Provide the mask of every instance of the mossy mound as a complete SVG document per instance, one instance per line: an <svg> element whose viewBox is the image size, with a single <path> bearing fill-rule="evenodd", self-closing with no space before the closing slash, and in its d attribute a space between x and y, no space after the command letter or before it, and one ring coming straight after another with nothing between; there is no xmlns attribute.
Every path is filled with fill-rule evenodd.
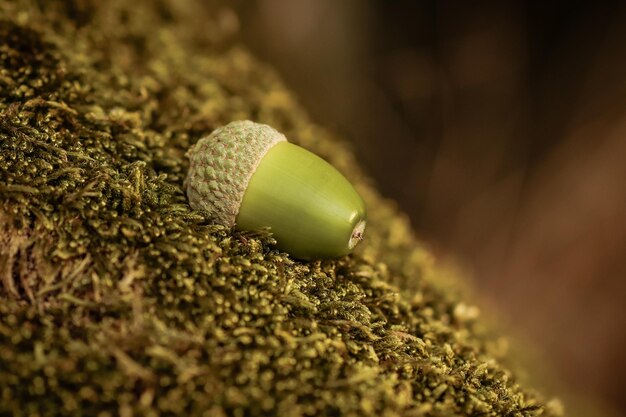
<svg viewBox="0 0 626 417"><path fill-rule="evenodd" d="M0 0L0 415L113 415L300 416L351 415L356 416L557 415L560 407L517 383L517 376L506 367L504 343L484 329L473 308L461 302L455 281L446 276L412 237L407 220L368 185L346 146L310 122L274 73L231 40L232 12L217 3L174 0L50 1ZM188 165L184 152L202 136L234 119L251 119L274 126L291 140L325 157L354 181L368 204L370 222L366 240L356 255L333 261L303 263L275 250L268 235L235 232L213 224L189 208L182 188Z"/></svg>

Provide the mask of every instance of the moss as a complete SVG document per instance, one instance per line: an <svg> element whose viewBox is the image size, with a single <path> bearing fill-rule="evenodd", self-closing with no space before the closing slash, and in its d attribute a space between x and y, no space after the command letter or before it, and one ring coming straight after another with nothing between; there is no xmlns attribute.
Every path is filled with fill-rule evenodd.
<svg viewBox="0 0 626 417"><path fill-rule="evenodd" d="M355 416L560 415L559 401L548 401L521 383L509 368L504 341L488 331L463 296L456 278L447 274L415 240L405 217L379 196L358 167L346 145L310 121L274 73L232 40L227 9L215 1L206 6L190 0L34 1L0 0L0 365L0 415L165 415L252 416L351 415ZM190 209L181 187L189 165L183 153L204 134L234 119L252 119L275 126L293 141L322 155L353 180L369 205L370 223L367 239L355 255L332 261L302 263L274 249L272 238L262 233L237 233L211 223Z"/></svg>

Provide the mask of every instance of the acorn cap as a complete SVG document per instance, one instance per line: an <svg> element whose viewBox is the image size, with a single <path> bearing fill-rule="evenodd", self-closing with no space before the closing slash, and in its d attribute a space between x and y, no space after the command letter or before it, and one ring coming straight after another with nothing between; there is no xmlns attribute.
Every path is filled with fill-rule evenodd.
<svg viewBox="0 0 626 417"><path fill-rule="evenodd" d="M256 230L268 227L276 239L278 247L296 257L304 259L337 257L349 253L362 239L366 221L365 207L362 199L347 180L333 167L322 159L303 148L287 142L284 136L269 126L248 121L237 121L216 130L209 136L200 140L188 153L190 168L186 182L189 201L192 208L203 211L220 223L229 226L235 225L242 230Z"/></svg>
<svg viewBox="0 0 626 417"><path fill-rule="evenodd" d="M276 144L286 140L285 136L269 126L245 120L232 122L213 131L209 136L202 138L185 154L190 160L190 166L186 181L187 193L190 205L196 210L204 212L221 224L230 227L234 226L241 202L250 180L267 151Z"/></svg>

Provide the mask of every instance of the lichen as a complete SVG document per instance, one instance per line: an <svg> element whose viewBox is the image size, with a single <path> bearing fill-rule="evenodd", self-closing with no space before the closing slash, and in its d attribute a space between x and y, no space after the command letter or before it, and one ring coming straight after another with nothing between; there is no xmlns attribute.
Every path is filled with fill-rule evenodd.
<svg viewBox="0 0 626 417"><path fill-rule="evenodd" d="M221 21L223 3L186 0L0 1L0 415L71 415L342 416L560 415L558 401L546 399L521 382L510 367L503 341L484 326L477 311L464 297L457 279L447 274L413 236L406 217L375 191L343 142L310 121L274 73L237 44ZM276 250L267 233L240 233L215 224L189 207L182 185L189 165L184 151L213 129L235 119L251 119L274 126L295 142L323 156L350 178L368 203L370 228L355 255L332 261L299 262Z"/></svg>

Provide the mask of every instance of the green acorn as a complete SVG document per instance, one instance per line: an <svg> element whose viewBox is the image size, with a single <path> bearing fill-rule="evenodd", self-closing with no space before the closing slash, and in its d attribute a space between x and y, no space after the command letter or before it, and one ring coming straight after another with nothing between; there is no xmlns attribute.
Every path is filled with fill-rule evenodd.
<svg viewBox="0 0 626 417"><path fill-rule="evenodd" d="M303 148L287 142L285 136L269 126L248 121L235 121L214 131L208 136L201 139L189 151L190 166L186 182L187 195L192 208L206 213L221 224L243 230L256 230L268 227L276 240L278 248L298 258L305 259L338 257L348 254L362 238L366 222L365 204L348 181L333 167L324 160Z"/></svg>

